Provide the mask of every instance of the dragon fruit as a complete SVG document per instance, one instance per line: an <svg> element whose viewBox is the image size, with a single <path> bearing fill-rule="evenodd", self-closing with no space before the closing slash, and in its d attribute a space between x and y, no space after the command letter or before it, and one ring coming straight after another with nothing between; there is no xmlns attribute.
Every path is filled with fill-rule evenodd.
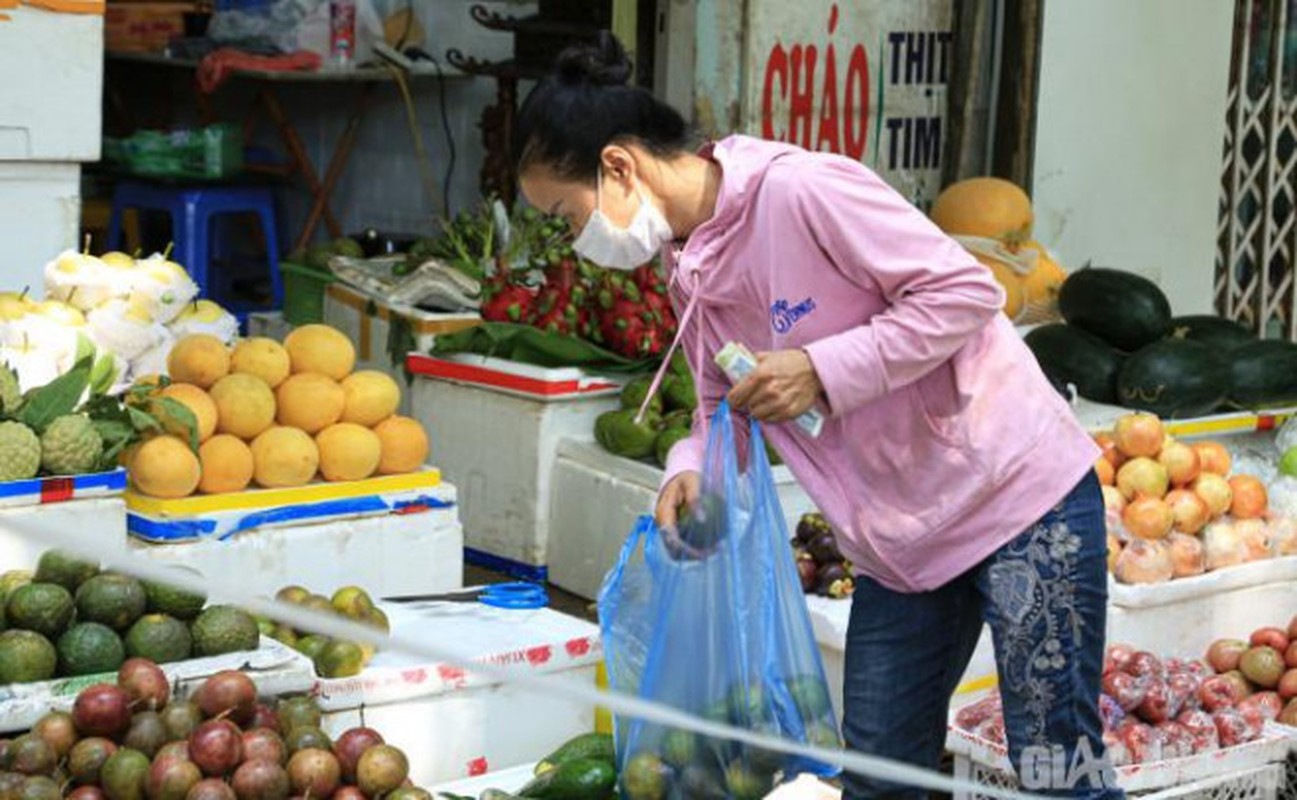
<svg viewBox="0 0 1297 800"><path fill-rule="evenodd" d="M510 272L500 272L483 284L483 301L479 312L485 321L524 323L532 318L533 310L537 297L536 291L522 284Z"/></svg>
<svg viewBox="0 0 1297 800"><path fill-rule="evenodd" d="M616 274L605 274L596 293L596 317L598 325L597 336L601 344L624 357L633 359L660 355L670 343L664 327L645 302L644 295L632 279Z"/></svg>

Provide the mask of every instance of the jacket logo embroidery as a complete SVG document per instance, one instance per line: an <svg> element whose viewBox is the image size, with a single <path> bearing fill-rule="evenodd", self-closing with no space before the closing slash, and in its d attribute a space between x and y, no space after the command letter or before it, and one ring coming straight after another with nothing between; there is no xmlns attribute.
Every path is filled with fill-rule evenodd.
<svg viewBox="0 0 1297 800"><path fill-rule="evenodd" d="M772 329L779 334L784 334L790 331L796 323L816 309L816 304L813 298L808 298L793 306L786 300L778 300L772 304L770 312Z"/></svg>

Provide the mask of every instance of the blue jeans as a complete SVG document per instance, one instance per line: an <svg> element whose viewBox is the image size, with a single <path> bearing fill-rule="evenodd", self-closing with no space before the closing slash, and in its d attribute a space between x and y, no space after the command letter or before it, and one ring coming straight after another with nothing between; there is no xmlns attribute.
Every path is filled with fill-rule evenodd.
<svg viewBox="0 0 1297 800"><path fill-rule="evenodd" d="M1020 536L962 576L933 591L913 594L897 593L865 577L857 580L846 644L843 736L851 749L937 770L943 750L951 697L972 656L984 622L991 626L1010 758L1031 793L1090 798L1121 798L1124 794L1112 785L1102 741L1102 724L1098 708L1103 663L1107 593L1106 534L1102 496L1096 478L1090 472L1060 504ZM852 774L844 775L844 799L925 797L925 791ZM1070 781L1074 754L1088 747L1096 780Z"/></svg>

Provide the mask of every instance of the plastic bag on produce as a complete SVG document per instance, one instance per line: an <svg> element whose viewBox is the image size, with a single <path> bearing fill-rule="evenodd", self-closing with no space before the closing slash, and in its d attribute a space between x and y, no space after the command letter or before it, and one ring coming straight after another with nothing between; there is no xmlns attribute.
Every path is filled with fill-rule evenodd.
<svg viewBox="0 0 1297 800"><path fill-rule="evenodd" d="M759 426L753 421L746 449L747 471L739 472L740 457L728 405L723 403L711 419L700 502L675 531L659 531L651 517L641 517L601 589L598 606L609 677L612 687L712 720L803 743L832 748L840 746L830 696L796 569L788 553L788 537ZM763 796L779 776L836 774L829 765L728 741L712 739L636 719L618 718L615 733L623 793L633 797Z"/></svg>

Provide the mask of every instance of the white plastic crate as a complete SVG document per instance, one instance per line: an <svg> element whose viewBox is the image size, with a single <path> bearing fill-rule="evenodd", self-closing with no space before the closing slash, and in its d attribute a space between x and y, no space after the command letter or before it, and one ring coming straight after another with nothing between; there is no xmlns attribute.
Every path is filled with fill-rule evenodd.
<svg viewBox="0 0 1297 800"><path fill-rule="evenodd" d="M556 585L579 596L592 599L596 597L605 575L613 565L637 517L652 512L663 472L655 466L613 455L591 440L567 439L559 444L549 505L549 580ZM814 510L814 505L785 466L777 466L773 473L781 506L791 534L801 514Z"/></svg>
<svg viewBox="0 0 1297 800"><path fill-rule="evenodd" d="M468 559L529 578L544 579L549 561L551 484L559 443L566 438L592 438L595 419L605 411L619 407L620 383L571 368L549 369L479 356L459 356L449 360L411 355L408 363L416 376L411 391L412 413L431 433L432 458L459 490Z"/></svg>
<svg viewBox="0 0 1297 800"><path fill-rule="evenodd" d="M1285 764L1292 742L1285 728L1270 725L1258 740L1209 753L1116 768L1117 784L1128 793L1150 798L1209 798L1213 800L1243 800L1276 797L1285 780ZM955 777L991 787L1017 789L1018 784L1003 746L990 743L951 724L945 747L953 756ZM983 795L963 793L955 800L979 800Z"/></svg>

